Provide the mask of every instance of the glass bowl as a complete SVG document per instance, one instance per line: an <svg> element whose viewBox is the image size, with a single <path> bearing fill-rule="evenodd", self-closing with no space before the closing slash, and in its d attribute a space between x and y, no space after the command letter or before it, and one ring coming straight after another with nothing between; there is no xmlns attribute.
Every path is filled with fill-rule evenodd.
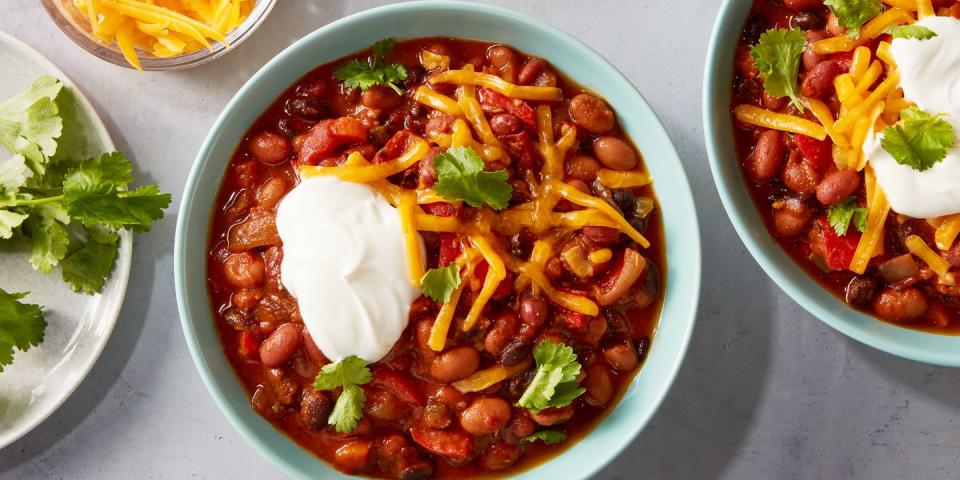
<svg viewBox="0 0 960 480"><path fill-rule="evenodd" d="M137 50L143 70L156 71L185 69L206 63L220 57L235 48L253 33L262 23L276 4L276 0L257 0L247 18L236 28L227 35L227 44L211 41L211 48L204 48L188 53L172 57L157 57L145 51ZM43 6L56 25L75 43L98 58L123 67L133 68L115 45L106 45L93 36L86 20L76 9L70 0L40 0Z"/></svg>

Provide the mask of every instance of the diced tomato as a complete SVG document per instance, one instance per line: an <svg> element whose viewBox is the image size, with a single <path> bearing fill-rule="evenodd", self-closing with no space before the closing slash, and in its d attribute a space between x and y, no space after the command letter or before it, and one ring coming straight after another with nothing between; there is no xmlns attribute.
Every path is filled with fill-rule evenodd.
<svg viewBox="0 0 960 480"><path fill-rule="evenodd" d="M819 173L826 173L834 163L832 151L833 142L828 138L822 141L816 139L805 135L798 134L794 136L794 140L801 153Z"/></svg>
<svg viewBox="0 0 960 480"><path fill-rule="evenodd" d="M395 371L384 368L378 368L374 367L372 374L372 384L383 388L389 391L405 402L418 406L424 406L425 403L423 395L415 384L407 377Z"/></svg>
<svg viewBox="0 0 960 480"><path fill-rule="evenodd" d="M522 131L517 133L508 135L501 136L500 139L505 145L512 158L514 158L518 166L527 169L534 167L534 145L527 131Z"/></svg>
<svg viewBox="0 0 960 480"><path fill-rule="evenodd" d="M260 340L258 335L249 331L242 331L240 339L239 352L241 356L250 359L258 359L259 356Z"/></svg>
<svg viewBox="0 0 960 480"><path fill-rule="evenodd" d="M423 204L421 206L425 212L431 215L446 217L455 217L458 213L458 208L448 203L442 202L437 203Z"/></svg>
<svg viewBox="0 0 960 480"><path fill-rule="evenodd" d="M405 151L410 132L407 130L400 130L390 138L384 146L378 151L373 160L372 163L383 163L394 159L401 155Z"/></svg>
<svg viewBox="0 0 960 480"><path fill-rule="evenodd" d="M855 228L849 228L845 236L838 236L835 231L830 225L825 216L818 218L819 226L823 235L824 245L825 261L828 267L835 270L848 270L852 260L861 236L861 235Z"/></svg>
<svg viewBox="0 0 960 480"><path fill-rule="evenodd" d="M535 111L525 101L517 99L513 99L493 90L482 87L479 90L479 97L483 111L487 113L499 113L504 112L512 114L519 118L529 129L536 130Z"/></svg>
<svg viewBox="0 0 960 480"><path fill-rule="evenodd" d="M560 324L564 326L568 329L574 331L581 332L585 330L590 319L587 315L569 310L555 305L556 310L554 319Z"/></svg>
<svg viewBox="0 0 960 480"><path fill-rule="evenodd" d="M366 141L367 137L367 128L357 119L350 117L342 117L337 119L321 121L305 134L306 136L297 158L298 162L303 165L318 165L320 161L334 153L338 148L344 145Z"/></svg>
<svg viewBox="0 0 960 480"><path fill-rule="evenodd" d="M419 427L412 427L409 432L413 441L425 449L450 461L455 464L462 464L471 460L475 446L473 437L460 430L441 430Z"/></svg>
<svg viewBox="0 0 960 480"><path fill-rule="evenodd" d="M438 260L438 264L440 267L444 267L455 261L462 254L462 246L459 235L452 233L441 233L439 238L440 242Z"/></svg>

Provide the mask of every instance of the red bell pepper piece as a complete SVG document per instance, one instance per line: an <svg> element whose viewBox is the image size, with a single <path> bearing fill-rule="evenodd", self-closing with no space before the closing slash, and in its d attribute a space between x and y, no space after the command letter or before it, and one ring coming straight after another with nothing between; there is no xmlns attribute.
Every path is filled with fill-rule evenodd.
<svg viewBox="0 0 960 480"><path fill-rule="evenodd" d="M832 150L833 142L828 138L822 141L816 139L802 134L797 134L793 139L804 158L806 158L817 171L822 174L829 170L834 163Z"/></svg>
<svg viewBox="0 0 960 480"><path fill-rule="evenodd" d="M407 377L395 371L384 368L379 368L375 367L372 372L372 384L383 388L389 391L405 402L421 407L425 405L424 397L417 386Z"/></svg>
<svg viewBox="0 0 960 480"><path fill-rule="evenodd" d="M473 437L460 430L441 430L419 427L413 427L409 431L414 442L430 452L446 459L455 464L464 464L472 458L475 445Z"/></svg>
<svg viewBox="0 0 960 480"><path fill-rule="evenodd" d="M458 213L458 208L453 205L442 202L437 203L423 204L421 206L425 212L431 215L446 217L455 217Z"/></svg>
<svg viewBox="0 0 960 480"><path fill-rule="evenodd" d="M296 160L302 165L317 165L320 161L334 153L340 146L367 141L368 130L358 119L350 117L343 117L333 120L324 120L317 124L308 132Z"/></svg>
<svg viewBox="0 0 960 480"><path fill-rule="evenodd" d="M482 110L487 113L499 113L506 112L514 115L531 130L536 130L536 123L534 110L525 101L511 98L496 91L483 87L479 88L479 97Z"/></svg>
<svg viewBox="0 0 960 480"><path fill-rule="evenodd" d="M438 259L438 264L440 267L444 267L455 261L462 254L462 246L459 235L452 233L440 233L440 245Z"/></svg>
<svg viewBox="0 0 960 480"><path fill-rule="evenodd" d="M837 235L835 231L830 225L825 216L818 218L819 226L823 235L825 256L824 260L829 268L836 270L848 270L860 240L861 234L854 228L849 228L846 234L842 236Z"/></svg>
<svg viewBox="0 0 960 480"><path fill-rule="evenodd" d="M239 351L240 355L246 358L255 360L259 358L260 339L258 335L250 331L243 331L240 338Z"/></svg>

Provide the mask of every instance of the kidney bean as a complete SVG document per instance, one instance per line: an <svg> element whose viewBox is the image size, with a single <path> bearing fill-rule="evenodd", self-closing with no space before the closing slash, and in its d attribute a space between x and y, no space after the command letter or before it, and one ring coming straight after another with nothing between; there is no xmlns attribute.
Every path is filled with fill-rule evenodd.
<svg viewBox="0 0 960 480"><path fill-rule="evenodd" d="M582 382L582 385L586 390L583 396L585 402L591 406L600 407L606 405L612 397L613 393L613 385L611 375L607 367L600 363L595 363L586 369L586 376Z"/></svg>
<svg viewBox="0 0 960 480"><path fill-rule="evenodd" d="M522 453L520 446L502 441L499 441L489 446L480 457L480 464L487 470L496 471L508 468L516 462Z"/></svg>
<svg viewBox="0 0 960 480"><path fill-rule="evenodd" d="M361 101L364 106L371 109L376 109L383 110L392 108L399 104L401 98L396 92L389 88L384 86L374 86L362 92Z"/></svg>
<svg viewBox="0 0 960 480"><path fill-rule="evenodd" d="M788 101L788 97L780 97L776 96L765 90L761 95L761 102L764 108L766 108L770 110L777 111L784 107Z"/></svg>
<svg viewBox="0 0 960 480"><path fill-rule="evenodd" d="M783 205L773 210L773 215L774 226L778 236L782 238L789 239L802 235L806 230L813 216L813 209L808 206L804 201L794 198L789 198L783 202Z"/></svg>
<svg viewBox="0 0 960 480"><path fill-rule="evenodd" d="M284 136L273 132L263 131L253 136L248 143L248 147L252 155L259 161L265 164L274 165L281 163L287 160L292 153L292 148L289 140Z"/></svg>
<svg viewBox="0 0 960 480"><path fill-rule="evenodd" d="M517 330L518 318L516 313L511 310L507 310L495 318L491 327L487 332L484 338L484 349L494 357L500 356L505 347L513 338Z"/></svg>
<svg viewBox="0 0 960 480"><path fill-rule="evenodd" d="M615 114L605 101L590 94L583 93L577 95L570 101L568 109L570 117L575 123L591 133L596 134L603 134L609 132L614 126L616 119Z"/></svg>
<svg viewBox="0 0 960 480"><path fill-rule="evenodd" d="M522 323L533 328L539 328L546 320L549 308L549 302L543 296L535 295L527 291L519 298L519 316Z"/></svg>
<svg viewBox="0 0 960 480"><path fill-rule="evenodd" d="M260 357L263 364L269 367L279 367L285 364L296 352L300 347L302 339L301 334L301 327L292 323L286 323L281 325L263 341L260 347Z"/></svg>
<svg viewBox="0 0 960 480"><path fill-rule="evenodd" d="M510 404L498 397L481 397L471 403L460 415L460 423L464 430L475 435L493 434L505 426L511 417L512 410Z"/></svg>
<svg viewBox="0 0 960 480"><path fill-rule="evenodd" d="M855 276L848 284L845 291L845 301L850 305L860 307L868 306L873 303L874 298L881 287L880 281L874 277L870 276Z"/></svg>
<svg viewBox="0 0 960 480"><path fill-rule="evenodd" d="M627 143L619 138L608 136L597 138L593 145L595 154L598 160L608 168L619 170L629 170L635 168L638 163L638 159L636 154L632 147Z"/></svg>
<svg viewBox="0 0 960 480"><path fill-rule="evenodd" d="M850 170L836 170L826 175L816 188L816 198L823 204L827 206L837 204L852 195L860 186L860 176L858 172Z"/></svg>
<svg viewBox="0 0 960 480"><path fill-rule="evenodd" d="M507 135L519 132L522 127L520 119L515 115L508 113L500 113L492 116L489 121L490 128L493 133L498 136Z"/></svg>
<svg viewBox="0 0 960 480"><path fill-rule="evenodd" d="M928 310L928 301L925 295L917 288L909 287L898 291L888 287L880 291L873 303L874 312L879 316L887 320L897 323L910 323L919 319Z"/></svg>
<svg viewBox="0 0 960 480"><path fill-rule="evenodd" d="M576 155L567 159L566 164L566 171L568 176L586 182L592 182L597 176L600 165L598 161L592 157L584 155Z"/></svg>
<svg viewBox="0 0 960 480"><path fill-rule="evenodd" d="M517 70L518 59L516 53L511 49L503 45L497 45L489 48L486 53L488 61L498 75L508 82L513 83Z"/></svg>
<svg viewBox="0 0 960 480"><path fill-rule="evenodd" d="M332 409L332 403L327 392L314 390L312 387L305 388L301 397L299 414L301 421L307 429L314 431L319 431L326 427L328 421L328 417Z"/></svg>
<svg viewBox="0 0 960 480"><path fill-rule="evenodd" d="M812 165L796 151L792 151L787 162L781 172L781 179L786 187L794 192L807 195L814 194L820 179L820 175Z"/></svg>
<svg viewBox="0 0 960 480"><path fill-rule="evenodd" d="M458 347L442 353L431 362L430 371L432 377L438 381L443 382L451 382L465 378L475 372L479 366L480 358L478 351L472 347L468 346Z"/></svg>
<svg viewBox="0 0 960 480"><path fill-rule="evenodd" d="M639 361L635 347L632 341L627 340L612 345L604 349L602 353L604 359L614 369L620 371L629 371L634 369L638 365Z"/></svg>
<svg viewBox="0 0 960 480"><path fill-rule="evenodd" d="M757 182L765 182L773 178L778 173L783 162L783 158L785 150L782 134L778 131L774 130L765 130L758 138L756 145L752 154L747 158L746 163L747 170L752 179Z"/></svg>
<svg viewBox="0 0 960 480"><path fill-rule="evenodd" d="M518 75L517 81L519 85L529 85L546 69L547 63L543 60L539 58L530 58L525 62Z"/></svg>
<svg viewBox="0 0 960 480"><path fill-rule="evenodd" d="M834 90L833 84L836 77L841 74L843 69L837 61L831 60L826 60L819 63L806 73L801 83L801 92L804 96L812 98L822 98L827 96L833 94Z"/></svg>
<svg viewBox="0 0 960 480"><path fill-rule="evenodd" d="M544 426L551 426L563 423L570 419L575 412L571 404L561 408L552 407L538 412L530 412L531 418L538 424Z"/></svg>
<svg viewBox="0 0 960 480"><path fill-rule="evenodd" d="M336 450L334 457L334 463L349 473L355 473L366 469L370 460L372 448L372 440L365 439L361 440L355 440L345 444Z"/></svg>
<svg viewBox="0 0 960 480"><path fill-rule="evenodd" d="M823 0L783 0L783 4L789 8L796 10L805 10L823 7Z"/></svg>
<svg viewBox="0 0 960 480"><path fill-rule="evenodd" d="M555 280L561 277L564 271L563 262L558 256L554 256L549 259L546 263L544 267L544 272L548 279Z"/></svg>
<svg viewBox="0 0 960 480"><path fill-rule="evenodd" d="M824 61L826 57L813 51L812 44L827 37L828 36L819 30L811 30L806 32L807 46L802 55L802 61L805 71L810 71L818 64Z"/></svg>
<svg viewBox="0 0 960 480"><path fill-rule="evenodd" d="M225 276L228 282L238 287L245 288L250 288L258 286L263 283L265 276L265 267L263 259L260 256L250 252L230 254L225 260L223 266Z"/></svg>

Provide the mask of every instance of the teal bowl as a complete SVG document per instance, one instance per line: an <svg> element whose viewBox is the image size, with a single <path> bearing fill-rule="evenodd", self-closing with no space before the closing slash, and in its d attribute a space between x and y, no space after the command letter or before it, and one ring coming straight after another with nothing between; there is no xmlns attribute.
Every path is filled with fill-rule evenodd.
<svg viewBox="0 0 960 480"><path fill-rule="evenodd" d="M313 68L359 50L385 37L408 38L431 36L452 36L506 43L531 54L545 57L572 79L605 96L621 116L620 121L644 155L648 167L656 181L665 232L667 258L666 297L661 319L646 363L634 379L621 402L595 430L553 460L518 474L516 478L587 478L608 463L634 439L660 405L680 367L693 328L699 294L701 269L698 225L690 188L674 147L653 111L628 80L604 59L582 43L545 24L504 9L459 2L416 2L392 5L355 14L318 29L284 50L259 70L231 100L212 127L196 158L181 203L175 241L175 282L182 327L197 369L219 407L242 435L286 474L293 478L338 478L344 476L292 441L253 411L243 387L223 354L211 310L206 281L207 241L216 194L229 159L249 126L284 90Z"/></svg>
<svg viewBox="0 0 960 480"><path fill-rule="evenodd" d="M711 37L705 65L703 93L703 116L706 145L713 176L725 209L737 232L749 251L770 278L807 311L838 331L856 340L886 352L916 361L948 366L960 366L960 336L940 335L902 328L882 321L853 309L820 285L796 264L769 233L748 191L748 186L741 172L734 144L732 119L730 109L734 54L737 42L751 7L750 0L725 0L722 5Z"/></svg>

